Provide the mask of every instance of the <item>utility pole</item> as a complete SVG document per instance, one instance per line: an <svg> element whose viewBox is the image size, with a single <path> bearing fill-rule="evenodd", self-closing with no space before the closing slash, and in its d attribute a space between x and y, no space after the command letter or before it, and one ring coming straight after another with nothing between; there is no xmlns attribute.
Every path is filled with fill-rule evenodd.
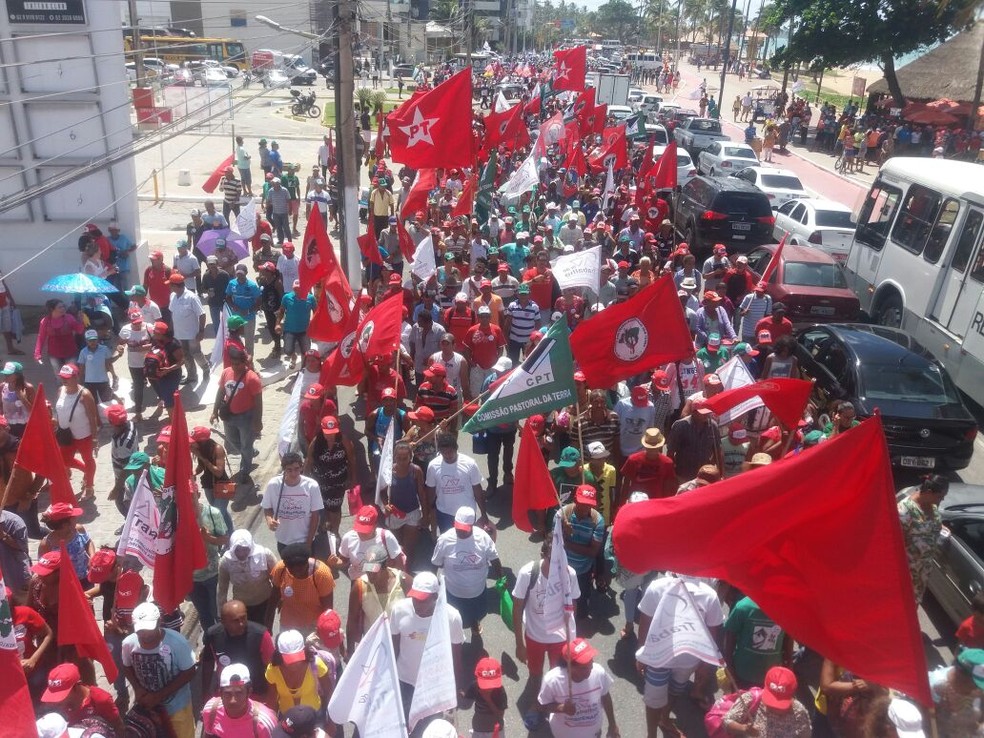
<svg viewBox="0 0 984 738"><path fill-rule="evenodd" d="M737 4L737 0L732 0L731 9L728 21L727 35L725 39L722 68L720 80L718 104L718 111L720 116L724 106L724 93L726 77L730 63L731 38L734 26L734 20Z"/></svg>
<svg viewBox="0 0 984 738"><path fill-rule="evenodd" d="M140 35L139 22L136 0L128 0L128 8L132 37L132 47L134 55L135 71L138 87L146 86L146 81L144 77L143 55L141 49L142 47Z"/></svg>

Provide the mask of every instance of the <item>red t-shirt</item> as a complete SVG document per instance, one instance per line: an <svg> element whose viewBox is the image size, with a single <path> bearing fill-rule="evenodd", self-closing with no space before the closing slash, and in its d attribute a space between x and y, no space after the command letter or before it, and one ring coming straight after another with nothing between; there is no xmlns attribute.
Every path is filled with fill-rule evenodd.
<svg viewBox="0 0 984 738"><path fill-rule="evenodd" d="M252 410L255 404L255 399L262 391L262 384L258 375L253 371L247 369L241 379L236 383L237 374L231 366L223 370L221 377L221 385L223 389L225 399L229 404L229 408L233 414L241 414ZM238 384L238 388L233 396L233 390Z"/></svg>
<svg viewBox="0 0 984 738"><path fill-rule="evenodd" d="M366 384L369 406L374 407L381 403L382 392L388 388L396 388L398 403L403 403L407 396L406 388L402 378L394 373L392 366L386 365L383 369L372 363L367 370L368 379Z"/></svg>
<svg viewBox="0 0 984 738"><path fill-rule="evenodd" d="M506 345L506 339L500 327L490 323L488 332L484 331L479 323L471 327L467 332L464 339L464 345L471 353L472 362L483 369L490 370L498 358L500 348Z"/></svg>
<svg viewBox="0 0 984 738"><path fill-rule="evenodd" d="M13 617L14 631L18 650L22 659L26 659L31 657L36 650L36 641L40 640L45 629L46 622L37 611L27 606L13 606Z"/></svg>
<svg viewBox="0 0 984 738"><path fill-rule="evenodd" d="M464 341L465 337L469 330L475 323L475 312L470 308L466 307L463 315L457 312L456 307L453 307L444 312L444 325L447 331L453 335L455 340L455 350L461 351L465 345Z"/></svg>
<svg viewBox="0 0 984 738"><path fill-rule="evenodd" d="M756 337L763 330L769 331L773 342L782 336L792 335L793 329L793 324L788 318L784 318L779 322L774 321L772 316L766 316L757 322L755 328Z"/></svg>
<svg viewBox="0 0 984 738"><path fill-rule="evenodd" d="M90 686L88 698L76 709L71 709L65 704L66 719L69 724L75 724L82 719L95 716L101 718L113 726L120 718L119 711L110 693L98 687Z"/></svg>
<svg viewBox="0 0 984 738"><path fill-rule="evenodd" d="M537 305L542 310L548 310L553 304L552 296L553 294L553 281L552 272L548 269L542 274L538 273L535 267L524 271L522 281L529 284L530 290L530 297Z"/></svg>
<svg viewBox="0 0 984 738"><path fill-rule="evenodd" d="M957 631L956 636L959 644L967 648L984 648L984 629L976 628L975 623L974 616L972 615L962 622Z"/></svg>
<svg viewBox="0 0 984 738"><path fill-rule="evenodd" d="M674 496L677 485L674 463L669 457L661 454L655 459L646 459L646 451L640 451L630 455L623 464L621 471L622 475L629 481L629 492L638 491L644 491L651 498L660 498Z"/></svg>
<svg viewBox="0 0 984 738"><path fill-rule="evenodd" d="M170 300L171 292L168 279L172 270L164 266L161 270L156 270L151 267L147 267L144 274L143 286L147 291L148 297L158 305L168 306Z"/></svg>

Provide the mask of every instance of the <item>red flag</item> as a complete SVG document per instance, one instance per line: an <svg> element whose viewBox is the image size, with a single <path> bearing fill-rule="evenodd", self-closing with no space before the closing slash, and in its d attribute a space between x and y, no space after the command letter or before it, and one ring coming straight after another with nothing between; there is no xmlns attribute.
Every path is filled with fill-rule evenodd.
<svg viewBox="0 0 984 738"><path fill-rule="evenodd" d="M539 84L537 84L531 94L530 100L524 105L524 115L539 115L541 111L541 96Z"/></svg>
<svg viewBox="0 0 984 738"><path fill-rule="evenodd" d="M418 210L427 212L428 194L438 186L436 170L431 168L418 170L405 201L400 212L400 221L410 220ZM404 258L410 259L404 252Z"/></svg>
<svg viewBox="0 0 984 738"><path fill-rule="evenodd" d="M312 339L327 342L335 342L342 338L354 302L351 288L343 270L336 268L323 281L321 294L318 300L308 328L308 334Z"/></svg>
<svg viewBox="0 0 984 738"><path fill-rule="evenodd" d="M590 131L596 134L601 134L606 126L608 104L600 104L595 107L593 114L594 118L594 128Z"/></svg>
<svg viewBox="0 0 984 738"><path fill-rule="evenodd" d="M466 179L461 193L451 212L451 217L470 216L473 211L475 195L477 188L477 174L473 171Z"/></svg>
<svg viewBox="0 0 984 738"><path fill-rule="evenodd" d="M336 163L336 157L335 148L333 140L333 130L329 129L328 133L327 152L327 161L329 167L334 167Z"/></svg>
<svg viewBox="0 0 984 738"><path fill-rule="evenodd" d="M227 168L233 165L235 158L234 154L230 154L227 158L223 160L208 178L202 186L203 191L210 193L214 192L219 182L224 175Z"/></svg>
<svg viewBox="0 0 984 738"><path fill-rule="evenodd" d="M403 303L403 292L397 292L385 298L371 309L360 324L358 335L358 349L367 359L380 355L389 355L399 347L401 335Z"/></svg>
<svg viewBox="0 0 984 738"><path fill-rule="evenodd" d="M471 131L472 113L472 81L471 70L469 67L401 108L398 115L391 113L388 118L392 158L412 168L439 167L470 167L474 164L473 140Z"/></svg>
<svg viewBox="0 0 984 738"><path fill-rule="evenodd" d="M319 381L324 387L345 386L355 386L361 381L364 371L364 364L356 343L360 322L358 309L353 309L350 314L343 333L343 337L337 346L325 360L322 365Z"/></svg>
<svg viewBox="0 0 984 738"><path fill-rule="evenodd" d="M584 123L589 115L593 113L595 106L595 88L589 87L576 95L572 105L572 112L576 120L580 123Z"/></svg>
<svg viewBox="0 0 984 738"><path fill-rule="evenodd" d="M788 231L783 234L783 235L777 247L761 276L760 281L767 284L770 278L777 268L788 236Z"/></svg>
<svg viewBox="0 0 984 738"><path fill-rule="evenodd" d="M515 483L513 488L512 517L516 527L528 533L534 532L528 518L528 512L534 510L543 510L553 507L557 504L557 498L547 465L544 459L534 431L530 422L526 422L522 428L515 470Z"/></svg>
<svg viewBox="0 0 984 738"><path fill-rule="evenodd" d="M12 477L18 474L17 469L31 472L47 479L50 484L51 503L66 503L75 505L75 496L71 487L70 478L62 458L61 452L54 435L49 407L45 397L43 385L39 384L37 394L15 457L15 467Z"/></svg>
<svg viewBox="0 0 984 738"><path fill-rule="evenodd" d="M678 182L677 149L677 143L673 140L666 148L654 167L647 176L650 191L661 189L676 189Z"/></svg>
<svg viewBox="0 0 984 738"><path fill-rule="evenodd" d="M553 71L553 89L558 90L567 90L580 91L585 89L585 81L587 65L585 46L579 46L571 49L554 51L555 64Z"/></svg>
<svg viewBox="0 0 984 738"><path fill-rule="evenodd" d="M630 571L667 570L689 575L720 578L748 595L790 636L867 681L899 690L930 706L927 671L914 594L896 506L895 491L881 420L876 415L849 431L800 454L680 496L628 505L620 510L614 522L613 540L618 560Z"/></svg>
<svg viewBox="0 0 984 738"><path fill-rule="evenodd" d="M326 229L325 221L318 207L312 207L307 217L307 222L303 237L301 257L298 267L298 276L303 294L308 294L312 287L332 271L339 269L332 245Z"/></svg>
<svg viewBox="0 0 984 738"><path fill-rule="evenodd" d="M567 128L561 112L558 112L542 123L539 128L539 135L534 146L534 153L538 156L546 156L550 146L561 143L565 140L567 133Z"/></svg>
<svg viewBox="0 0 984 738"><path fill-rule="evenodd" d="M640 210L643 208L645 202L649 197L651 193L647 177L655 165L655 161L653 157L653 140L651 137L646 146L644 157L639 167L636 179L635 206Z"/></svg>
<svg viewBox="0 0 984 738"><path fill-rule="evenodd" d="M0 681L0 705L3 705L3 720L0 724L0 738L37 738L35 716L30 693L21 661L12 624L13 604L6 595L2 572L0 570L0 620L6 627L0 630L0 671L4 676ZM39 395L39 399L43 405L43 395Z"/></svg>
<svg viewBox="0 0 984 738"><path fill-rule="evenodd" d="M590 387L607 388L620 380L667 363L691 357L694 351L689 328L677 295L677 289L671 275L667 274L650 284L624 303L613 305L595 316L580 323L571 335L571 347L574 356Z"/></svg>
<svg viewBox="0 0 984 738"><path fill-rule="evenodd" d="M59 600L57 634L58 646L74 645L79 657L96 659L100 663L109 682L114 681L118 675L118 670L103 636L96 622L91 603L87 600L64 543L60 546L61 558L59 569ZM189 573L189 592L191 588L190 571ZM198 529L196 524L194 533L198 536ZM189 475L191 470L189 460Z"/></svg>
<svg viewBox="0 0 984 738"><path fill-rule="evenodd" d="M180 393L176 391L171 426L171 442L166 461L163 495L173 497L168 514L161 520L161 528L158 535L153 584L154 599L166 612L171 612L183 601L193 586L192 573L206 565L206 553L198 522L192 491L193 472L187 423Z"/></svg>
<svg viewBox="0 0 984 738"><path fill-rule="evenodd" d="M357 238L358 247L363 258L367 259L370 264L383 265L383 261L379 249L373 226L370 222L368 231Z"/></svg>
<svg viewBox="0 0 984 738"><path fill-rule="evenodd" d="M588 165L599 171L608 170L609 162L615 172L628 166L628 158L627 143L624 126L605 130L604 135L605 141L588 159Z"/></svg>
<svg viewBox="0 0 984 738"><path fill-rule="evenodd" d="M786 428L794 428L801 419L812 389L812 382L804 380L784 378L764 380L721 392L707 399L706 402L716 414L721 414L749 399L758 396Z"/></svg>
<svg viewBox="0 0 984 738"><path fill-rule="evenodd" d="M415 245L412 238L406 228L402 220L398 220L397 227L399 242L399 247L405 261L412 262L415 249Z"/></svg>
<svg viewBox="0 0 984 738"><path fill-rule="evenodd" d="M385 124L384 117L381 113L378 117L377 133L374 145L374 155L377 161L383 158L384 152L385 150L383 133Z"/></svg>

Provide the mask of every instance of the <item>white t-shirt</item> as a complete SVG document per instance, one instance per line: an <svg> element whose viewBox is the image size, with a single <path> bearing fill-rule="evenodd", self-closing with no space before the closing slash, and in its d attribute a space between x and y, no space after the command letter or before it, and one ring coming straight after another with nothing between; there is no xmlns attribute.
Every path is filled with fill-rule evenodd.
<svg viewBox="0 0 984 738"><path fill-rule="evenodd" d="M557 712L550 714L549 722L554 738L596 738L600 733L604 715L601 698L609 692L614 680L601 665L594 663L588 677L580 682L572 681L566 669L553 668L544 675L537 701L542 705L572 701L577 709L574 715Z"/></svg>
<svg viewBox="0 0 984 738"><path fill-rule="evenodd" d="M721 626L724 621L724 614L715 589L704 582L689 578L679 577L683 580L706 624L710 628ZM675 577L663 576L651 582L640 601L638 607L640 612L651 618L655 613L659 602L666 590L673 586ZM681 655L674 658L670 666L674 668L694 668L701 662L698 658L688 655Z"/></svg>
<svg viewBox="0 0 984 738"><path fill-rule="evenodd" d="M390 628L391 634L399 636L399 652L397 660L397 670L400 681L410 685L415 685L431 619L419 617L414 610L412 598L407 598L395 604L390 615ZM460 613L453 607L448 604L446 611L449 623L451 644L461 644L465 640ZM453 669L453 664L447 664L448 669Z"/></svg>
<svg viewBox="0 0 984 738"><path fill-rule="evenodd" d="M436 489L436 509L447 514L454 515L459 507L466 506L476 507L473 487L483 483L483 477L475 461L468 456L459 452L454 463L446 463L440 454L428 464L425 485Z"/></svg>
<svg viewBox="0 0 984 738"><path fill-rule="evenodd" d="M120 338L127 346L127 364L129 368L143 368L144 364L144 360L147 352L147 347L140 344L149 339L149 335L146 328L142 323L139 329L134 328L131 322L121 328Z"/></svg>
<svg viewBox="0 0 984 738"><path fill-rule="evenodd" d="M349 560L350 566L348 571L351 579L355 580L363 573L361 565L367 550L372 546L377 544L384 547L390 559L395 559L401 555L402 549L393 533L388 530L377 528L374 536L367 540L363 540L355 530L348 531L341 538L338 548L338 555Z"/></svg>
<svg viewBox="0 0 984 738"><path fill-rule="evenodd" d="M437 538L431 562L436 566L444 568L447 591L456 597L467 598L475 598L485 593L490 562L499 558L495 544L486 532L475 525L472 529L472 535L466 538L459 538L455 529L448 530Z"/></svg>
<svg viewBox="0 0 984 738"><path fill-rule="evenodd" d="M172 293L169 304L172 315L174 338L178 340L193 340L199 332L200 318L205 312L198 295L187 289L180 295Z"/></svg>
<svg viewBox="0 0 984 738"><path fill-rule="evenodd" d="M299 483L295 486L284 484L281 494L282 475L278 475L269 481L264 492L262 506L264 510L268 510L281 522L275 533L276 541L283 545L307 542L311 514L324 509L323 501L318 483L309 477L301 476Z"/></svg>
<svg viewBox="0 0 984 738"><path fill-rule="evenodd" d="M577 633L573 611L566 613L567 621L566 628L564 621L564 597L559 587L548 586L547 577L540 571L532 588L530 586L530 580L534 565L540 567L540 560L526 564L519 570L512 594L513 598L525 600L523 623L526 636L535 642L548 644L566 642L568 632L572 637ZM575 571L569 566L571 585L571 602L575 601L581 596Z"/></svg>

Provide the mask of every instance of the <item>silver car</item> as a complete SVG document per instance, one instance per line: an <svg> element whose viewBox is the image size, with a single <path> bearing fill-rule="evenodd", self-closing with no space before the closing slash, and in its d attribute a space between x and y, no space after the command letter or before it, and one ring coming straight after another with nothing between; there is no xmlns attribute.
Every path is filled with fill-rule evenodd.
<svg viewBox="0 0 984 738"><path fill-rule="evenodd" d="M777 208L773 233L777 241L785 234L789 234L787 244L812 245L830 254L834 259L843 264L847 260L856 227L850 208L834 201L815 198L804 198L788 201Z"/></svg>

